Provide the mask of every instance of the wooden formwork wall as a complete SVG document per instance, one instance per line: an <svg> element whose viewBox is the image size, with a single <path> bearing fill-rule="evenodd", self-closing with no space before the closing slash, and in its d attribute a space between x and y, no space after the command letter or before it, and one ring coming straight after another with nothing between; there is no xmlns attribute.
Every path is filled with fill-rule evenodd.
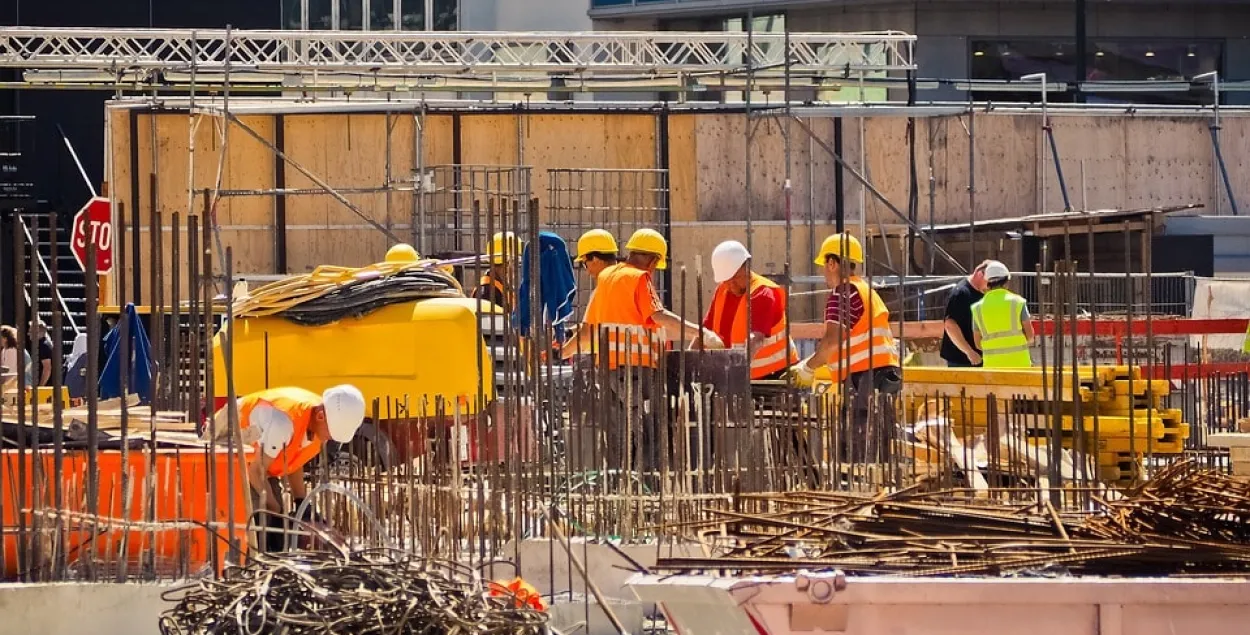
<svg viewBox="0 0 1250 635"><path fill-rule="evenodd" d="M834 185L835 163L824 147L833 145L833 119L803 119L807 128L783 119L754 119L748 153L748 120L742 114L710 113L500 113L430 114L420 127L421 162L416 161L417 118L411 114L302 114L242 116L241 121L263 138L276 143L280 126L283 150L293 160L336 188L379 187L387 181L388 155L392 182L408 182L416 165L466 164L532 167L531 190L546 210L549 168L668 168L674 263L690 268L721 239L742 237L747 214L755 221L752 242L757 264L766 271L781 271L787 256L785 178L790 178L790 257L795 275L815 274L810 246L831 231L836 205ZM917 216L921 224L960 222L1062 210L1062 200L1037 115L982 114L916 120ZM1095 209L1198 203L1213 208L1218 185L1206 118L1063 115L1051 118L1072 204ZM187 193L215 185L221 150L214 117L200 118L194 144L194 175L189 175L191 118L184 112L151 113L116 106L110 110L108 165L112 197L129 208L138 202L142 299L151 299L147 271L152 180L156 185L156 207L167 227L172 212L201 214L203 202ZM386 237L327 195L286 196L285 268L279 267L275 196L223 197L216 212L223 243L233 247L234 271L245 274L304 272L322 264L359 265L380 260L389 245ZM844 118L842 156L899 210L907 211L909 176L906 118ZM238 129L232 129L221 178L223 190L275 188L280 164L268 148ZM1223 121L1224 154L1238 201L1250 201L1250 117L1228 116ZM861 215L872 230L896 228L900 220L847 173L843 200L849 228L857 228ZM379 224L402 227L411 222L413 202L410 192L345 195ZM286 188L315 188L312 182L288 165L284 170ZM161 263L169 272L170 242L165 239ZM975 170L975 198L969 202L970 168ZM668 139L657 139L664 116ZM135 266L128 246L127 271Z"/></svg>

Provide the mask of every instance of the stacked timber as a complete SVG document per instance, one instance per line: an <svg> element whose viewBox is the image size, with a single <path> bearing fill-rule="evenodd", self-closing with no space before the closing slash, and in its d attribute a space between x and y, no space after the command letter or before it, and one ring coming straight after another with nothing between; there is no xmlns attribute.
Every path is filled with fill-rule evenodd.
<svg viewBox="0 0 1250 635"><path fill-rule="evenodd" d="M131 393L125 401L125 414L123 418L123 401L119 398L98 401L95 414L97 430L111 438L134 437L146 438L152 431L172 433L196 433L196 422L189 420L184 412L176 411L154 410L149 406L139 404L139 397ZM60 425L69 439L82 439L86 437L91 414L87 406L64 407L58 424L54 405L50 403L32 403L27 406L26 420L20 421L18 409L6 408L0 416L4 424L32 426L43 429L53 429Z"/></svg>
<svg viewBox="0 0 1250 635"><path fill-rule="evenodd" d="M925 404L941 403L955 435L966 442L981 435L993 439L1025 437L1030 444L1044 444L1056 438L1068 449L1083 457L1095 457L1099 479L1109 484L1126 486L1140 479L1143 456L1181 454L1191 431L1180 410L1166 407L1172 386L1165 380L1147 380L1137 366L1084 367L1056 372L1052 369L991 369L907 368L903 396L912 420L922 419Z"/></svg>

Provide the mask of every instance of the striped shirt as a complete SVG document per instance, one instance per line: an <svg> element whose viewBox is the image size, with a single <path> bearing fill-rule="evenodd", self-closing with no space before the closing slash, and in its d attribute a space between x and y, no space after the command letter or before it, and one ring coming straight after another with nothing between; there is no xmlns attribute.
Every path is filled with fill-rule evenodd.
<svg viewBox="0 0 1250 635"><path fill-rule="evenodd" d="M825 307L825 321L837 323L845 328L851 328L863 317L865 310L864 302L855 286L848 282L844 282L832 291L829 296Z"/></svg>

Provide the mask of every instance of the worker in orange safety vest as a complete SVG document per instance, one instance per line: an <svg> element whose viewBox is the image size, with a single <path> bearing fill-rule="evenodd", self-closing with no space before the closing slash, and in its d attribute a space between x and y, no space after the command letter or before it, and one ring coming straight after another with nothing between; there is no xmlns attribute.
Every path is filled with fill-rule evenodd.
<svg viewBox="0 0 1250 635"><path fill-rule="evenodd" d="M474 298L495 304L506 314L510 314L516 306L515 290L513 284L515 268L512 264L521 258L523 245L521 240L512 232L498 232L493 236L486 255L489 260L489 270L480 277L478 286L473 293Z"/></svg>
<svg viewBox="0 0 1250 635"><path fill-rule="evenodd" d="M641 457L641 469L651 470L659 467L659 431L656 427L655 407L647 408L646 403L659 381L655 371L667 339L681 335L686 342L698 339L708 348L723 348L724 344L715 333L686 320L666 309L655 290L652 280L654 273L667 267L668 242L654 229L639 229L626 244L627 258L625 262L605 268L601 273L577 334L561 348L565 359L578 355L590 355L610 371L599 384L611 397L606 400L606 445L604 453L609 469L623 470L634 467L624 465L625 433L629 421L641 422L641 445L633 455Z"/></svg>
<svg viewBox="0 0 1250 635"><path fill-rule="evenodd" d="M853 235L842 233L825 238L814 262L823 268L824 277L831 290L826 306L824 334L813 354L791 368L791 377L798 386L811 386L815 370L824 364L829 366L835 379L846 384L852 395L851 430L842 443L842 455L849 460L882 460L894 421L892 396L901 390L902 380L898 350L890 328L889 313L882 299L856 271L864 262L863 247ZM870 403L875 397L878 401L882 418L872 430L868 430Z"/></svg>
<svg viewBox="0 0 1250 635"><path fill-rule="evenodd" d="M278 489L279 483L285 481L297 509L301 506L307 494L303 467L317 457L327 442L350 443L365 417L365 401L360 391L352 385L339 385L326 390L320 395L298 387L269 388L237 399L238 422L243 444L255 446L256 451L248 466L248 478L259 508L274 514L282 514L284 509ZM223 407L215 414L215 435L219 441L228 435L228 407ZM286 538L281 531L268 531L266 541L270 551L281 550ZM272 528L283 527L280 517L269 515L267 524Z"/></svg>
<svg viewBox="0 0 1250 635"><path fill-rule="evenodd" d="M731 240L720 243L713 251L711 258L714 280L718 284L703 323L704 328L711 329L730 347L746 346L749 331L751 357L751 379L770 379L783 378L786 370L799 359L796 346L786 338L786 297L783 289L771 280L750 270L749 262L751 255L742 243ZM748 303L742 300L748 297L750 307L750 327L748 330Z"/></svg>

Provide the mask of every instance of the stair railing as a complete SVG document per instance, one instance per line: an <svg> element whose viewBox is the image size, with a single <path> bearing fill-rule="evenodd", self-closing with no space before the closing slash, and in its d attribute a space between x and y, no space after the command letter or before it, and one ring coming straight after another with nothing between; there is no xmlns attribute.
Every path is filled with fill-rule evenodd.
<svg viewBox="0 0 1250 635"><path fill-rule="evenodd" d="M76 337L83 332L74 319L73 314L69 309L60 290L55 285L48 267L36 241L24 219L21 215L15 215L22 227L32 260L38 263L39 270L47 281L57 302L61 305L63 319L67 320ZM22 284L27 305L31 306L32 301L27 284ZM38 307L32 306L32 312L38 315Z"/></svg>

